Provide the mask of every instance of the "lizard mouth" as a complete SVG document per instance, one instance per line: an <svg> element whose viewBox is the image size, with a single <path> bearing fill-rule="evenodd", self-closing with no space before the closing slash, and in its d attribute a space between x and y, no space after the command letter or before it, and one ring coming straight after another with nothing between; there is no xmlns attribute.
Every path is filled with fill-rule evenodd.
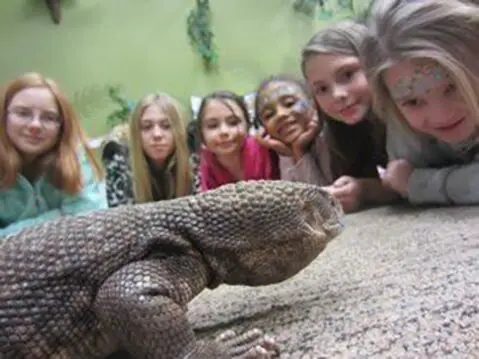
<svg viewBox="0 0 479 359"><path fill-rule="evenodd" d="M318 236L322 238L327 237L330 239L332 239L336 237L342 232L344 228L344 224L336 219L331 219L326 221L318 214L311 216L314 218L305 221L306 227L308 231L314 236Z"/></svg>

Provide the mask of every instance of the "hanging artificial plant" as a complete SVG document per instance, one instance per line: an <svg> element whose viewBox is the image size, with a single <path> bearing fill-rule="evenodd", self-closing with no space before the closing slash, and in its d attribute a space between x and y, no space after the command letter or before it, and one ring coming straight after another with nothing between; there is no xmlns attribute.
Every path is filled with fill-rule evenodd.
<svg viewBox="0 0 479 359"><path fill-rule="evenodd" d="M127 122L129 115L133 108L134 104L123 96L121 94L121 90L120 86L108 86L108 94L110 98L114 103L118 105L119 108L111 112L107 117L107 124L112 128L119 124Z"/></svg>
<svg viewBox="0 0 479 359"><path fill-rule="evenodd" d="M218 64L218 56L213 41L214 35L211 29L211 13L209 0L196 0L196 7L191 10L187 18L187 31L191 47L192 45L202 58L206 70L210 71L216 68Z"/></svg>
<svg viewBox="0 0 479 359"><path fill-rule="evenodd" d="M54 23L58 25L61 21L62 16L60 0L45 0L45 3L47 7L51 17Z"/></svg>
<svg viewBox="0 0 479 359"><path fill-rule="evenodd" d="M309 16L313 16L316 12L316 7L318 3L318 0L295 0L293 4L293 9L297 12L299 12L305 14ZM323 6L323 1L320 0L319 3L320 6Z"/></svg>

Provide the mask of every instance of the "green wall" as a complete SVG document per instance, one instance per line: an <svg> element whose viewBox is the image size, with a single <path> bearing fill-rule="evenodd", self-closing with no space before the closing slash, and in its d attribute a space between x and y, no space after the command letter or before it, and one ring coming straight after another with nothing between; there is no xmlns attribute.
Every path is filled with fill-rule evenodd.
<svg viewBox="0 0 479 359"><path fill-rule="evenodd" d="M186 18L190 9L195 5L195 0L63 0L63 21L59 26L52 23L41 0L2 0L0 4L0 83L4 83L24 71L39 71L57 80L75 103L90 136L96 136L107 131L106 116L114 107L106 95L105 86L109 84L118 84L122 86L126 95L133 100L148 92L165 91L179 98L184 104L188 104L190 95L201 95L218 88L226 88L243 93L253 91L262 77L278 72L299 72L298 62L299 50L315 29L333 20L317 16L313 19L292 10L293 1L267 0L211 0L214 33L219 55L220 73L212 75L204 74L199 56L190 48L186 32ZM328 7L336 12L335 18L349 16L352 12L340 9L334 0L327 0Z"/></svg>

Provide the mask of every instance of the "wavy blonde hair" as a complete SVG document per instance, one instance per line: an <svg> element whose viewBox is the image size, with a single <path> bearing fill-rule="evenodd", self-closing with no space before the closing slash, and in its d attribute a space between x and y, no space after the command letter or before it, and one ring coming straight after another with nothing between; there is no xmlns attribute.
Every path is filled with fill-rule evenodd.
<svg viewBox="0 0 479 359"><path fill-rule="evenodd" d="M145 95L138 103L131 114L129 130L130 155L131 159L134 183L133 188L136 203L143 203L153 201L153 191L154 181L143 148L141 136L141 121L143 114L148 107L155 105L167 116L170 122L174 141L174 152L168 159L166 165L166 170L168 174L170 193L167 194L167 198L172 198L184 196L189 194L191 190L193 175L189 157L186 134L187 116L179 102L167 94L163 93Z"/></svg>
<svg viewBox="0 0 479 359"><path fill-rule="evenodd" d="M80 122L73 109L72 105L55 81L35 72L29 72L19 76L2 89L0 96L0 118L2 122L0 129L0 189L8 189L14 185L21 170L23 162L22 157L13 144L6 132L6 125L8 107L13 97L19 92L28 88L46 88L52 93L59 111L61 126L57 142L53 149L42 157L40 169L47 172L50 182L57 188L71 195L79 193L83 187L81 168L78 156L79 145L83 147L89 161L92 165L99 180L103 176L103 172L91 149L87 146L87 138L81 127Z"/></svg>
<svg viewBox="0 0 479 359"><path fill-rule="evenodd" d="M479 47L479 7L470 1L450 0L424 0L420 1L388 0L381 0L375 2L372 6L368 21L368 33L360 49L361 60L372 90L373 104L377 111L384 113L385 117L389 114L398 119L407 129L412 130L401 114L384 81L383 75L386 70L398 62L411 59L427 59L435 61L446 70L456 85L466 104L475 118L479 120L479 62L477 58Z"/></svg>

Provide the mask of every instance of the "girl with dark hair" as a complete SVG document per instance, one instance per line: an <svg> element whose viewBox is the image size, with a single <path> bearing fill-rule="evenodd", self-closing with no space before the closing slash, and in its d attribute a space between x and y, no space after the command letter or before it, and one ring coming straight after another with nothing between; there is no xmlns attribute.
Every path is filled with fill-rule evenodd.
<svg viewBox="0 0 479 359"><path fill-rule="evenodd" d="M250 123L248 110L243 97L229 91L217 91L204 97L200 106L197 119L198 134L202 144L200 155L200 165L199 169L200 183L200 192L215 188L225 184L243 180L279 179L279 172L276 153L260 145L255 138L249 134Z"/></svg>

